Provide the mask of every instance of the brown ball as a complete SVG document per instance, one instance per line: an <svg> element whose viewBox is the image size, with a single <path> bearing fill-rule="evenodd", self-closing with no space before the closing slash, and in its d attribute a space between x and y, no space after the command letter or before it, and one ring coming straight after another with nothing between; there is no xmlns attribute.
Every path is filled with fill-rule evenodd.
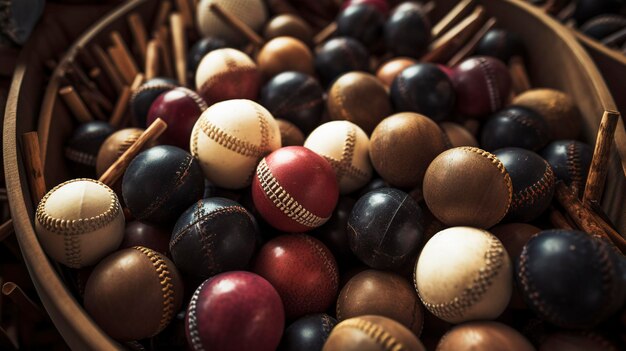
<svg viewBox="0 0 626 351"><path fill-rule="evenodd" d="M475 147L479 147L478 141L476 139L469 130L461 125L455 123L449 122L443 122L439 124L442 129L450 144L450 147L471 146Z"/></svg>
<svg viewBox="0 0 626 351"><path fill-rule="evenodd" d="M424 177L423 188L425 202L435 217L448 226L470 226L478 228L488 228L498 223L506 214L511 204L513 191L511 178L502 164L493 154L475 147L458 147L446 151L435 158L428 168Z"/></svg>
<svg viewBox="0 0 626 351"><path fill-rule="evenodd" d="M343 75L336 80L331 87L328 94L327 106L330 117L334 120L347 120L356 124L360 127L369 135L380 121L393 113L387 90L385 87L377 78L370 74L362 72L350 72Z"/></svg>
<svg viewBox="0 0 626 351"><path fill-rule="evenodd" d="M123 341L138 340L154 336L163 330L182 306L183 294L183 283L177 269L169 259L150 249L139 246L121 250L111 255L98 264L88 279L85 291L84 301L86 310L98 325L112 338Z"/></svg>
<svg viewBox="0 0 626 351"><path fill-rule="evenodd" d="M281 147L290 146L303 146L305 139L305 137L302 131L294 124L286 120L280 119L276 119L280 130L281 140Z"/></svg>
<svg viewBox="0 0 626 351"><path fill-rule="evenodd" d="M402 112L386 118L373 130L370 141L370 156L373 166L381 177L391 185L402 188L412 188L422 184L425 172L432 160L446 149L444 136L438 125L432 120L420 114L409 112Z"/></svg>
<svg viewBox="0 0 626 351"><path fill-rule="evenodd" d="M297 16L290 14L283 14L273 17L267 24L264 31L264 38L268 41L275 38L285 36L292 37L297 39L308 45L312 45L314 33L311 27L304 20Z"/></svg>
<svg viewBox="0 0 626 351"><path fill-rule="evenodd" d="M532 89L521 94L513 99L512 104L526 107L534 110L542 115L545 119L548 125L552 140L567 139L576 139L580 134L582 125L581 117L578 109L574 101L566 94L560 91L549 89Z"/></svg>
<svg viewBox="0 0 626 351"><path fill-rule="evenodd" d="M402 324L413 332L416 336L420 335L423 326L424 316L424 311L414 287L404 278L394 273L376 270L366 270L351 278L341 291L337 300L336 315L339 321L354 317L365 315L378 315L390 318Z"/></svg>
<svg viewBox="0 0 626 351"><path fill-rule="evenodd" d="M335 326L323 347L322 351L370 351L393 350L416 351L425 351L425 348L413 333L401 324L391 319L380 316L369 315L352 318L341 322Z"/></svg>
<svg viewBox="0 0 626 351"><path fill-rule="evenodd" d="M436 351L462 351L466 350L497 351L505 350L528 351L534 351L535 349L529 341L521 334L518 331L498 322L482 321L463 324L455 327L443 336L437 347Z"/></svg>
<svg viewBox="0 0 626 351"><path fill-rule="evenodd" d="M257 56L257 63L264 80L268 80L278 74L287 71L296 71L310 75L314 75L313 55L309 48L300 40L290 37L279 37L271 40L264 45Z"/></svg>
<svg viewBox="0 0 626 351"><path fill-rule="evenodd" d="M99 178L134 142L135 142L143 132L145 130L138 128L127 128L118 131L109 136L102 145L99 150L96 163L96 172ZM143 148L154 146L154 142L150 145Z"/></svg>
<svg viewBox="0 0 626 351"><path fill-rule="evenodd" d="M376 76L388 89L392 83L395 78L401 71L410 66L414 64L418 63L418 61L414 59L406 57L399 57L388 61L380 66L377 71Z"/></svg>

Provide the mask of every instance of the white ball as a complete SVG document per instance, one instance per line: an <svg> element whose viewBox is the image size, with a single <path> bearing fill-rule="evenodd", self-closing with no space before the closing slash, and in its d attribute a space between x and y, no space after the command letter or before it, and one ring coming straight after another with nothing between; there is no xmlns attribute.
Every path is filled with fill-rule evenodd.
<svg viewBox="0 0 626 351"><path fill-rule="evenodd" d="M372 166L369 157L369 139L366 133L362 129L352 122L344 120L327 122L321 125L311 132L304 144L304 146L322 156L330 163L336 174L341 193L346 194L362 187L371 179L372 173Z"/></svg>
<svg viewBox="0 0 626 351"><path fill-rule="evenodd" d="M74 179L58 185L47 193L37 207L35 226L39 241L47 254L55 260L71 268L79 268L96 264L103 258L118 248L123 239L125 226L124 215L115 192L101 182L90 179Z"/></svg>
<svg viewBox="0 0 626 351"><path fill-rule="evenodd" d="M436 316L451 323L459 323L473 320L494 319L502 313L508 304L512 291L512 269L509 257L501 242L492 234L487 231L470 227L452 227L436 233L426 244L419 257L415 268L414 281L420 298L428 310Z"/></svg>
<svg viewBox="0 0 626 351"><path fill-rule="evenodd" d="M190 144L191 153L199 162L206 177L217 186L230 189L239 189L250 185L257 165L262 158L281 146L281 138L278 124L270 112L254 101L242 99L236 99L216 103L203 112L193 128Z"/></svg>
<svg viewBox="0 0 626 351"><path fill-rule="evenodd" d="M202 36L211 36L224 39L235 44L239 44L244 43L246 39L240 34L223 21L211 11L210 6L211 2L217 4L225 11L241 20L255 31L260 32L268 18L268 13L262 0L201 0L197 6L197 27Z"/></svg>

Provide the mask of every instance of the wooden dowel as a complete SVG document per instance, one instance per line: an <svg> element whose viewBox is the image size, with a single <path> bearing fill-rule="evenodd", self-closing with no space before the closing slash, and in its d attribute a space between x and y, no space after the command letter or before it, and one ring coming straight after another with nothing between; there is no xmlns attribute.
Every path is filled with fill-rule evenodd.
<svg viewBox="0 0 626 351"><path fill-rule="evenodd" d="M497 22L496 18L490 18L471 39L466 45L465 45L449 60L447 65L451 67L459 63L467 57L473 53L480 41L486 34L490 30L494 27Z"/></svg>
<svg viewBox="0 0 626 351"><path fill-rule="evenodd" d="M145 60L147 47L148 38L144 24L142 19L136 12L128 16L128 22L130 30L137 48L140 55L141 60Z"/></svg>
<svg viewBox="0 0 626 351"><path fill-rule="evenodd" d="M81 100L84 101L87 108L96 119L101 120L106 120L106 116L102 109L100 104L98 100L93 93L89 90L85 88L77 88L76 90Z"/></svg>
<svg viewBox="0 0 626 351"><path fill-rule="evenodd" d="M80 122L85 123L93 120L93 117L82 100L72 86L66 86L59 89L59 94L68 107L72 112L75 118Z"/></svg>
<svg viewBox="0 0 626 351"><path fill-rule="evenodd" d="M111 40L114 44L117 60L120 62L117 62L119 68L122 73L127 80L127 83L130 84L135 76L139 71L138 67L127 46L119 32L113 30L110 35Z"/></svg>
<svg viewBox="0 0 626 351"><path fill-rule="evenodd" d="M169 42L169 32L166 26L162 26L159 30L155 35L155 39L157 40L159 48L161 61L162 65L162 74L168 77L174 77L174 73L172 61L170 53L171 53Z"/></svg>
<svg viewBox="0 0 626 351"><path fill-rule="evenodd" d="M313 41L315 45L318 45L324 42L328 39L333 35L334 35L337 30L338 26L336 22L331 22L331 23L321 30L318 34L314 36Z"/></svg>
<svg viewBox="0 0 626 351"><path fill-rule="evenodd" d="M463 18L469 14L472 8L472 0L464 0L460 2L450 11L432 28L431 32L432 38L437 38L449 30Z"/></svg>
<svg viewBox="0 0 626 351"><path fill-rule="evenodd" d="M122 128L124 123L124 119L128 106L131 96L131 90L129 86L124 86L121 93L120 93L109 122L113 127L118 128Z"/></svg>
<svg viewBox="0 0 626 351"><path fill-rule="evenodd" d="M620 116L619 112L615 111L605 111L602 117L598 132L593 156L585 187L583 198L583 203L595 202L600 203L602 196L606 179L611 149L614 139L615 132Z"/></svg>
<svg viewBox="0 0 626 351"><path fill-rule="evenodd" d="M167 129L167 124L162 119L157 118L139 137L107 170L100 178L99 180L105 184L113 186L117 180L121 177L132 160L143 148L146 144L154 141Z"/></svg>
<svg viewBox="0 0 626 351"><path fill-rule="evenodd" d="M173 50L175 61L176 74L179 84L186 86L187 84L187 47L185 29L182 15L178 13L173 13L170 17L170 23L173 46Z"/></svg>
<svg viewBox="0 0 626 351"><path fill-rule="evenodd" d="M151 79L159 75L159 45L156 39L152 39L154 40L150 40L147 46L146 58L145 67L145 73L146 79Z"/></svg>
<svg viewBox="0 0 626 351"><path fill-rule="evenodd" d="M136 75L130 87L131 91L131 93L134 93L145 81L145 76L141 73L140 73Z"/></svg>
<svg viewBox="0 0 626 351"><path fill-rule="evenodd" d="M485 13L483 7L478 5L472 14L471 14L443 35L430 44L429 51L421 59L421 61L430 62L438 62L446 58L451 56L459 50L474 34L482 24L483 18Z"/></svg>
<svg viewBox="0 0 626 351"><path fill-rule="evenodd" d="M44 171L41 158L41 154L39 140L37 132L28 132L23 134L22 139L22 148L25 166L31 193L31 197L34 205L37 205L46 193L46 186L44 176Z"/></svg>
<svg viewBox="0 0 626 351"><path fill-rule="evenodd" d="M515 56L510 59L509 65L509 69L511 76L512 80L513 90L515 94L520 94L532 88L531 86L523 58L520 56Z"/></svg>
<svg viewBox="0 0 626 351"><path fill-rule="evenodd" d="M120 92L125 84L117 69L115 67L109 57L102 48L98 44L94 44L92 49L97 60L98 60L101 67L106 74L114 88L116 92Z"/></svg>
<svg viewBox="0 0 626 351"><path fill-rule="evenodd" d="M238 32L259 48L264 44L264 40L245 23L243 21L229 13L215 2L211 2L209 5L209 9L219 18L228 25L234 30Z"/></svg>
<svg viewBox="0 0 626 351"><path fill-rule="evenodd" d="M176 0L176 3L178 11L181 14L185 30L193 27L193 13L189 0Z"/></svg>
<svg viewBox="0 0 626 351"><path fill-rule="evenodd" d="M172 5L170 1L162 1L160 6L155 17L153 24L153 30L151 31L155 32L159 31L159 29L165 25L170 12L172 7Z"/></svg>
<svg viewBox="0 0 626 351"><path fill-rule="evenodd" d="M0 242L4 241L9 236L14 233L13 223L12 219L9 219L1 225L0 226Z"/></svg>
<svg viewBox="0 0 626 351"><path fill-rule="evenodd" d="M549 217L552 224L555 228L571 230L574 229L574 228L560 211L553 207L551 207Z"/></svg>

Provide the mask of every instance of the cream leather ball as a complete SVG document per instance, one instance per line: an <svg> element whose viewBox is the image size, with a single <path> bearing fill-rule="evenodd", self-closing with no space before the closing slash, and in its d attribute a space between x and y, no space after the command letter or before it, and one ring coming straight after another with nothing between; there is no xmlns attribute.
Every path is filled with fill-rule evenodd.
<svg viewBox="0 0 626 351"><path fill-rule="evenodd" d="M509 256L501 242L492 234L485 230L468 227L452 227L436 233L426 244L419 257L415 268L414 281L420 298L428 310L436 316L450 323L458 323L474 320L496 319L505 309L511 296L512 288L512 267Z"/></svg>
<svg viewBox="0 0 626 351"><path fill-rule="evenodd" d="M250 185L257 165L264 156L281 147L281 138L278 124L272 115L262 106L254 101L242 99L224 101L213 105L203 112L193 128L190 144L191 153L200 163L206 177L217 186L230 189L239 189Z"/></svg>
<svg viewBox="0 0 626 351"><path fill-rule="evenodd" d="M303 145L323 157L329 162L336 173L341 194L346 194L358 189L367 184L372 175L372 166L369 157L369 139L366 133L360 127L349 121L342 120L328 122L321 125L311 132Z"/></svg>
<svg viewBox="0 0 626 351"><path fill-rule="evenodd" d="M235 44L239 44L244 43L246 39L241 34L234 30L227 24L214 14L210 8L211 2L219 5L222 9L240 19L258 33L262 30L264 25L268 18L268 13L262 0L201 0L197 6L196 16L198 30L203 37L210 36L224 39Z"/></svg>
<svg viewBox="0 0 626 351"><path fill-rule="evenodd" d="M39 203L36 213L35 227L38 238L46 253L55 260L71 268L79 268L96 264L103 258L118 248L122 241L125 227L124 215L118 199L114 191L104 184L98 181L90 179L75 179L63 183L50 190Z"/></svg>

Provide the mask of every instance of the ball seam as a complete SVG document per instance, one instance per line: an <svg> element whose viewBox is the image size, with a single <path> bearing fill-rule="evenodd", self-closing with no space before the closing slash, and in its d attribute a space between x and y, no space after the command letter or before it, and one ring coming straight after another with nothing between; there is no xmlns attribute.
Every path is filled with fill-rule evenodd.
<svg viewBox="0 0 626 351"><path fill-rule="evenodd" d="M339 330L349 328L353 328L361 331L371 338L386 351L403 351L405 348L401 341L397 339L382 327L371 322L358 318L355 318L346 320L336 326L334 330Z"/></svg>
<svg viewBox="0 0 626 351"><path fill-rule="evenodd" d="M511 210L514 211L521 207L534 205L537 200L548 194L555 184L555 175L550 165L544 159L545 169L541 178L529 186L522 189L513 195Z"/></svg>
<svg viewBox="0 0 626 351"><path fill-rule="evenodd" d="M64 154L66 158L71 161L93 167L97 166L96 165L96 156L93 155L86 152L80 151L66 146Z"/></svg>
<svg viewBox="0 0 626 351"><path fill-rule="evenodd" d="M247 157L261 158L267 154L269 150L264 149L261 147L240 139L237 137L229 134L209 121L205 118L201 118L199 121L199 127L208 138L214 141L219 145L240 155ZM194 150L197 155L197 136L194 141Z"/></svg>
<svg viewBox="0 0 626 351"><path fill-rule="evenodd" d="M203 346L198 328L197 313L197 304L199 296L203 289L205 287L209 280L205 280L196 290L193 295L190 301L188 311L188 318L189 338L191 342L192 346L195 351L203 351L205 350Z"/></svg>

